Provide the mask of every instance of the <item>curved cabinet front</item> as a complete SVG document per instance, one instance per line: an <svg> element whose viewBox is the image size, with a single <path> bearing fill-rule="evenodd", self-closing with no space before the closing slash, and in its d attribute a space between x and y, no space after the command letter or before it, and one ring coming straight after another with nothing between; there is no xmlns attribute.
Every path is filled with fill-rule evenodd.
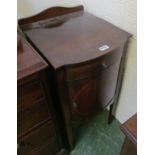
<svg viewBox="0 0 155 155"><path fill-rule="evenodd" d="M101 108L101 107L98 101L99 81L100 80L96 77L88 79L83 79L79 81L73 82L69 87L69 93L71 101L70 100L71 114L71 119L74 121L78 120L82 120L86 118L89 118L95 115Z"/></svg>

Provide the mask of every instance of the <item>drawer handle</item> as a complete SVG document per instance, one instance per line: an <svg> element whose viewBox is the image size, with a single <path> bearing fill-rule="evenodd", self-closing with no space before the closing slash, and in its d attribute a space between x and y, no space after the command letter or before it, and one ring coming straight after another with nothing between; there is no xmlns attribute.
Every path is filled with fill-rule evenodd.
<svg viewBox="0 0 155 155"><path fill-rule="evenodd" d="M77 104L74 100L73 105L73 107L76 108L79 106Z"/></svg>
<svg viewBox="0 0 155 155"><path fill-rule="evenodd" d="M17 149L26 149L29 145L30 144L25 144L21 142L22 143L18 143L17 145Z"/></svg>
<svg viewBox="0 0 155 155"><path fill-rule="evenodd" d="M102 62L102 66L105 68L107 68L109 66L105 63L107 62Z"/></svg>

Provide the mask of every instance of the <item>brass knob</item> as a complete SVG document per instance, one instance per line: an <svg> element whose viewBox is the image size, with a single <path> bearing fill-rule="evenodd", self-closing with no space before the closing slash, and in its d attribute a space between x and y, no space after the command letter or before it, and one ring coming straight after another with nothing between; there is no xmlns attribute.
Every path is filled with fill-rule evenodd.
<svg viewBox="0 0 155 155"><path fill-rule="evenodd" d="M79 106L77 104L74 100L73 105L73 107L76 108Z"/></svg>
<svg viewBox="0 0 155 155"><path fill-rule="evenodd" d="M30 145L22 143L18 143L17 145L17 149L25 149Z"/></svg>
<svg viewBox="0 0 155 155"><path fill-rule="evenodd" d="M102 65L105 69L106 68L108 67L107 63L104 61L103 60Z"/></svg>

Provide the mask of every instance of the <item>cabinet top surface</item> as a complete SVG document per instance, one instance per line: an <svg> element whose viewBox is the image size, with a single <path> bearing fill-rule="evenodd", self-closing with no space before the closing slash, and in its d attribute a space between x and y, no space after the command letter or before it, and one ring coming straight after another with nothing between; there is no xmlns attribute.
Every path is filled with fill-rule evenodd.
<svg viewBox="0 0 155 155"><path fill-rule="evenodd" d="M121 128L125 135L136 144L137 142L137 114L136 114L133 116L122 125Z"/></svg>
<svg viewBox="0 0 155 155"><path fill-rule="evenodd" d="M116 48L120 47L124 43L125 43L130 36L130 34L105 21L86 12L80 12L76 13L73 13L52 18L36 22L31 24L29 29L25 30L26 35L47 59L52 65L56 69L62 66L67 65L74 64L94 59L99 57ZM109 49L101 51L98 48L104 45L108 45Z"/></svg>
<svg viewBox="0 0 155 155"><path fill-rule="evenodd" d="M42 69L47 67L47 64L46 63L39 55L31 46L25 39L18 34L18 39L17 56L17 80L19 80L28 76L32 74L37 72L38 71L42 70Z"/></svg>

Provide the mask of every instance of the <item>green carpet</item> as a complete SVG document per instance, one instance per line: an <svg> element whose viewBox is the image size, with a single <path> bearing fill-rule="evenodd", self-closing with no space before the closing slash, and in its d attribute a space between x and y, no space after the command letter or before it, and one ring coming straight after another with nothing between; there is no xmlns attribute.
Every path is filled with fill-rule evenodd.
<svg viewBox="0 0 155 155"><path fill-rule="evenodd" d="M108 112L106 111L105 111L99 115L91 120L85 122L84 125L80 126L76 132L76 143L74 148L70 154L71 155L119 155L124 139L124 136L120 129L120 123L115 119L109 126L107 123L108 116Z"/></svg>

